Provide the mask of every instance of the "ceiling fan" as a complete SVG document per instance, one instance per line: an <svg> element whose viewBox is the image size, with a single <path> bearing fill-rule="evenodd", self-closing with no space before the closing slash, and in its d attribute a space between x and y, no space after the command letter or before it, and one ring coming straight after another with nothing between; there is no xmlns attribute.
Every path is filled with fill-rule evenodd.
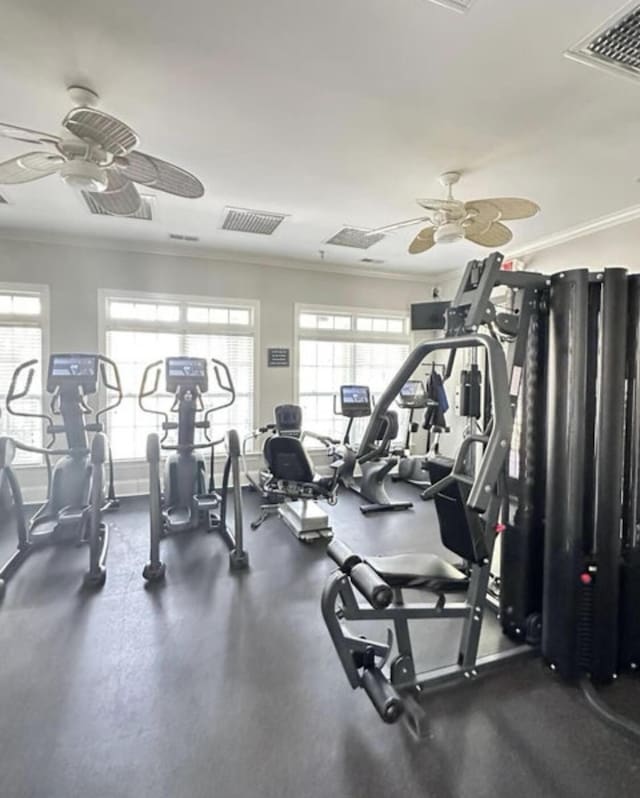
<svg viewBox="0 0 640 798"><path fill-rule="evenodd" d="M118 216L133 216L139 211L142 201L135 184L186 198L200 198L204 193L204 186L195 176L177 166L137 150L139 139L136 133L122 121L94 107L98 101L98 94L86 88L72 85L67 91L75 107L62 120L62 135L58 136L0 122L0 135L15 140L46 147L46 149L32 151L0 163L0 185L26 183L57 173L68 186L90 193L94 201L108 214Z"/></svg>
<svg viewBox="0 0 640 798"><path fill-rule="evenodd" d="M384 233L421 223L428 222L427 226L420 231L409 246L409 254L417 254L428 250L439 243L451 243L464 239L485 247L501 247L512 239L513 233L502 221L528 218L534 216L540 209L538 205L528 199L516 198L491 198L465 202L453 198L452 188L460 179L461 175L457 172L447 172L440 176L439 181L447 191L446 199L416 199L417 203L427 211L426 215L372 230L370 234Z"/></svg>

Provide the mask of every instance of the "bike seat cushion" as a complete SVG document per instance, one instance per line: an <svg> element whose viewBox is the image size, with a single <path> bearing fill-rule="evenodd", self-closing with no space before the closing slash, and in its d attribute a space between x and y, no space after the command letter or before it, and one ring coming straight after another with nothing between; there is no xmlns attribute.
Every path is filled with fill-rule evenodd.
<svg viewBox="0 0 640 798"><path fill-rule="evenodd" d="M378 557L367 557L366 561L391 587L422 588L439 592L466 590L468 583L468 576L451 564L434 554L415 553L417 554L402 554Z"/></svg>

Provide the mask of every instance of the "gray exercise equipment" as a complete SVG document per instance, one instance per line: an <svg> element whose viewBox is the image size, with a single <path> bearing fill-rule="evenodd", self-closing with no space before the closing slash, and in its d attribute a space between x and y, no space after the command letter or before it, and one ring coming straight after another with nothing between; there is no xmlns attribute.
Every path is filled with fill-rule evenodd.
<svg viewBox="0 0 640 798"><path fill-rule="evenodd" d="M212 440L210 436L212 414L231 405L235 399L235 391L228 367L222 361L212 358L217 393L226 397L220 402L206 408L203 399L209 391L209 372L207 359L178 356L150 363L144 371L138 397L139 406L144 411L161 417L162 436L152 432L147 439L147 456L150 484L150 558L143 570L143 577L150 583L164 579L167 567L160 557L160 541L168 534L193 531L203 528L208 532L218 531L229 550L229 563L232 571L248 568L250 558L244 548L240 472L241 451L237 431L231 430L226 433L227 458L225 463L221 492L215 489L215 447L223 443L223 439ZM146 402L158 392L163 366L165 372L166 392L174 397L169 412L177 413L178 421L170 421L168 412L149 407ZM234 531L227 526L227 505L231 481L233 485ZM161 458L163 450L169 453L164 465L164 493L161 484ZM177 432L177 441L174 445L166 442L171 431ZM194 442L196 430L202 430L204 440L199 443ZM203 452L209 453L209 477L207 481L207 465Z"/></svg>
<svg viewBox="0 0 640 798"><path fill-rule="evenodd" d="M251 529L257 529L270 517L278 516L298 540L305 542L333 538L333 533L328 515L317 502L324 501L335 506L341 463L334 458L330 464L331 476L322 476L318 474L304 445L305 438L313 438L325 447L331 455L337 442L329 437L302 429L302 410L299 405L283 404L274 408L274 422L259 428L245 439L243 449L245 453L248 442L263 439L262 449L264 464L257 479L249 477L252 484L264 500L259 517L251 523Z"/></svg>
<svg viewBox="0 0 640 798"><path fill-rule="evenodd" d="M398 458L391 450L392 442L398 437L399 429L397 412L388 408L384 412L377 415L375 425L366 444L361 443L357 450L349 441L354 419L371 415L372 400L368 386L356 385L341 385L339 391L339 409L334 398L334 412L349 419L341 446L336 449L336 456L340 461L340 480L343 485L366 500L359 508L363 514L408 510L413 507L413 502L393 500L386 491L385 481L398 463ZM355 477L356 465L361 470L360 480Z"/></svg>
<svg viewBox="0 0 640 798"><path fill-rule="evenodd" d="M28 445L9 437L0 437L0 482L5 482L11 494L16 517L18 542L17 550L0 569L0 597L4 594L6 582L33 551L45 545L67 543L87 543L89 548L89 567L84 578L84 585L94 588L101 587L106 580L106 560L109 537L107 524L103 519L104 512L117 506L113 482L113 470L107 439L103 431L102 417L120 404L123 395L117 366L110 358L97 354L63 353L50 355L46 389L51 396L49 413L31 413L16 408L16 403L28 396L36 373L37 360L28 361L18 366L13 375L6 399L7 410L12 416L34 418L46 422L45 431L51 437L46 447ZM21 489L13 465L17 451L42 454L46 461L48 476L47 499L27 523ZM100 381L102 386L115 394L114 401L94 412L86 401L88 397L97 393ZM109 491L106 497L104 488L104 468L108 458L110 469ZM65 435L66 447L56 446L57 435ZM22 387L17 386L25 371L26 376ZM59 458L52 467L50 459L54 457Z"/></svg>

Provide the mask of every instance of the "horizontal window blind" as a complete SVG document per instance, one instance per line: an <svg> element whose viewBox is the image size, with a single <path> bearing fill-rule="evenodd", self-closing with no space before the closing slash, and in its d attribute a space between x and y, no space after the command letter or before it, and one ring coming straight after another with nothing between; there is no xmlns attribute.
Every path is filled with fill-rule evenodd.
<svg viewBox="0 0 640 798"><path fill-rule="evenodd" d="M41 420L10 415L6 409L6 396L15 368L21 363L33 359L38 360L29 396L16 403L15 408L23 412L42 414L43 399L42 378L43 340L42 319L42 300L39 294L0 290L0 434L14 437L20 442L33 446L43 446L43 426ZM35 465L42 462L42 455L18 451L14 463L18 465Z"/></svg>
<svg viewBox="0 0 640 798"><path fill-rule="evenodd" d="M228 366L236 392L234 405L211 415L211 438L222 438L228 429L236 428L241 437L253 429L254 401L254 310L249 307L224 306L211 300L210 304L194 303L188 299L172 302L107 297L106 347L108 355L119 365L125 395L122 404L110 415L109 430L114 459L140 459L145 457L147 435L151 432L161 433L162 418L143 411L138 406L138 395L144 369L149 363L173 356L203 357L209 361L209 390L204 407L223 403L228 395L218 388L211 358L219 359ZM144 402L146 407L167 412L173 399L164 392L165 377L163 364L158 394ZM175 441L176 433L169 433L168 442ZM223 372L220 379L226 383Z"/></svg>
<svg viewBox="0 0 640 798"><path fill-rule="evenodd" d="M342 384L359 384L368 385L374 397L384 390L409 352L409 342L406 335L407 321L404 316L382 312L369 314L363 311L329 311L305 307L298 312L298 400L303 410L304 428L340 438L343 434L348 420L334 413L334 398ZM352 429L352 441L358 440L369 421L365 418L356 420ZM400 413L401 424L406 423L405 414Z"/></svg>

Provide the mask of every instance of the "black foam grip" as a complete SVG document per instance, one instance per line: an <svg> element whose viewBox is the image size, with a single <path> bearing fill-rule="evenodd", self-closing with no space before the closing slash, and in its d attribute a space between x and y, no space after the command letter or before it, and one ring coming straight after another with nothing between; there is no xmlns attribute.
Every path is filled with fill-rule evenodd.
<svg viewBox="0 0 640 798"><path fill-rule="evenodd" d="M363 561L360 557L352 551L350 547L335 537L327 547L327 554L338 566L345 574L349 574L354 566Z"/></svg>
<svg viewBox="0 0 640 798"><path fill-rule="evenodd" d="M362 686L369 697L379 715L384 722L391 724L396 722L403 713L403 705L402 700L394 688L380 669L375 667L364 671L362 678Z"/></svg>
<svg viewBox="0 0 640 798"><path fill-rule="evenodd" d="M389 606L393 598L393 594L390 587L376 572L371 566L364 562L360 562L352 567L350 573L350 577L352 582L358 590L369 602L374 609L384 609Z"/></svg>

